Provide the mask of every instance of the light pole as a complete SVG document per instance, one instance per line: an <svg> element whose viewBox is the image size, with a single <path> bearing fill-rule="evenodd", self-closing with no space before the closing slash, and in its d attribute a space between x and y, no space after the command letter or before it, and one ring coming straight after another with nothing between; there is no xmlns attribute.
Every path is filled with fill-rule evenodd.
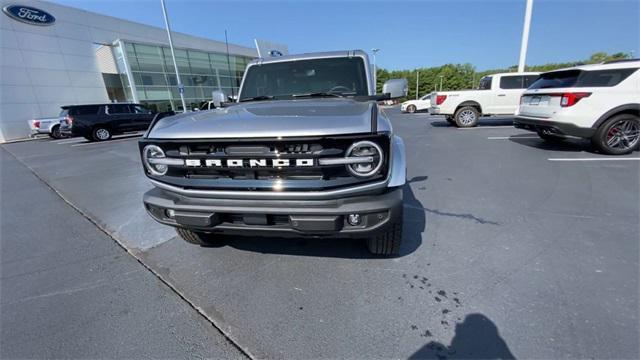
<svg viewBox="0 0 640 360"><path fill-rule="evenodd" d="M372 48L371 50L373 54L373 73L374 71L373 78L374 90L374 94L377 93L377 73L376 56L377 52L381 50L378 48Z"/></svg>
<svg viewBox="0 0 640 360"><path fill-rule="evenodd" d="M443 83L443 75L438 76L440 77L440 91L442 91Z"/></svg>
<svg viewBox="0 0 640 360"><path fill-rule="evenodd" d="M526 0L526 6L522 37L520 55L518 68L518 72L524 72L525 68L526 56L528 44L529 33L532 13L533 0Z"/></svg>
<svg viewBox="0 0 640 360"><path fill-rule="evenodd" d="M165 4L164 0L160 0L162 7L168 38L174 66L176 75L177 84L182 104L183 108L183 112L187 112L186 102L184 96L184 86L181 81L176 60L175 55L170 27Z"/></svg>

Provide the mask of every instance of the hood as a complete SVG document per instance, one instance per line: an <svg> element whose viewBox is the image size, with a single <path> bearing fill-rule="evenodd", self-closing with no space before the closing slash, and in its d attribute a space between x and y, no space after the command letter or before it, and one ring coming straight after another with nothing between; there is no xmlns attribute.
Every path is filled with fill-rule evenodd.
<svg viewBox="0 0 640 360"><path fill-rule="evenodd" d="M376 106L375 102L361 102L345 98L325 98L319 99L277 100L239 103L225 108L182 114L161 119L149 132L148 138L163 139L229 138L256 138L335 135L365 133L371 132L372 107ZM378 125L378 130L384 130L385 126Z"/></svg>

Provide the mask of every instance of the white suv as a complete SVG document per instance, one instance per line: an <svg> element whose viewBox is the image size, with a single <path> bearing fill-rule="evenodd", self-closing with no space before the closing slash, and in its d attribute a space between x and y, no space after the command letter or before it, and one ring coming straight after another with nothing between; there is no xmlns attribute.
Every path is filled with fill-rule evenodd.
<svg viewBox="0 0 640 360"><path fill-rule="evenodd" d="M601 64L580 66L545 73L523 93L514 123L515 127L537 132L540 137L548 141L560 141L569 136L591 139L593 144L604 153L616 155L631 153L640 143L640 59L614 61Z"/></svg>

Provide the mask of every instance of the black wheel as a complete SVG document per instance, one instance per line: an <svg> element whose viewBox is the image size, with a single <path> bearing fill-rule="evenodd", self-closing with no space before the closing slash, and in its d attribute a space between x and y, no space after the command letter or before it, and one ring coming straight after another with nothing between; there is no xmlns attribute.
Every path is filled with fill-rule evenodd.
<svg viewBox="0 0 640 360"><path fill-rule="evenodd" d="M184 240L189 243L202 246L206 245L210 245L215 242L213 236L210 234L199 232L194 231L181 228L176 228L178 235Z"/></svg>
<svg viewBox="0 0 640 360"><path fill-rule="evenodd" d="M60 139L63 137L60 131L60 127L59 125L55 125L51 130L51 133L48 135L54 139Z"/></svg>
<svg viewBox="0 0 640 360"><path fill-rule="evenodd" d="M416 106L414 105L409 105L407 108L407 112L412 114L416 112L417 110Z"/></svg>
<svg viewBox="0 0 640 360"><path fill-rule="evenodd" d="M92 136L93 140L98 141L104 141L109 140L112 136L112 135L111 131L107 128L102 126L98 126L93 129Z"/></svg>
<svg viewBox="0 0 640 360"><path fill-rule="evenodd" d="M453 125L456 125L455 121L453 116L446 115L445 120L449 123Z"/></svg>
<svg viewBox="0 0 640 360"><path fill-rule="evenodd" d="M395 255L399 254L402 240L402 215L398 220L389 226L385 232L371 238L367 239L367 246L370 253L378 255Z"/></svg>
<svg viewBox="0 0 640 360"><path fill-rule="evenodd" d="M612 117L605 121L597 130L591 140L594 145L605 154L616 155L627 154L638 148L640 141L640 117L632 114L621 114Z"/></svg>
<svg viewBox="0 0 640 360"><path fill-rule="evenodd" d="M550 134L552 133L545 132L542 130L537 131L537 133L540 138L548 142L555 143L563 142L566 138L562 136L558 135Z"/></svg>
<svg viewBox="0 0 640 360"><path fill-rule="evenodd" d="M480 115L479 111L475 107L469 106L465 106L457 110L454 116L455 124L459 127L474 127L477 125L478 119Z"/></svg>

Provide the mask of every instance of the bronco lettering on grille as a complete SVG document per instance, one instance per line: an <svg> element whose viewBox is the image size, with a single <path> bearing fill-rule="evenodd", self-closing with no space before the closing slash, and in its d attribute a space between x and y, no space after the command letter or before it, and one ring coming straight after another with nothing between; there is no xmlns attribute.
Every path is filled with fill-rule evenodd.
<svg viewBox="0 0 640 360"><path fill-rule="evenodd" d="M249 167L253 168L258 167L307 167L314 166L314 159L205 159L203 164L207 167L216 167L239 168L244 168ZM201 166L203 162L197 159L187 159L185 162L186 166L193 167L197 167Z"/></svg>

